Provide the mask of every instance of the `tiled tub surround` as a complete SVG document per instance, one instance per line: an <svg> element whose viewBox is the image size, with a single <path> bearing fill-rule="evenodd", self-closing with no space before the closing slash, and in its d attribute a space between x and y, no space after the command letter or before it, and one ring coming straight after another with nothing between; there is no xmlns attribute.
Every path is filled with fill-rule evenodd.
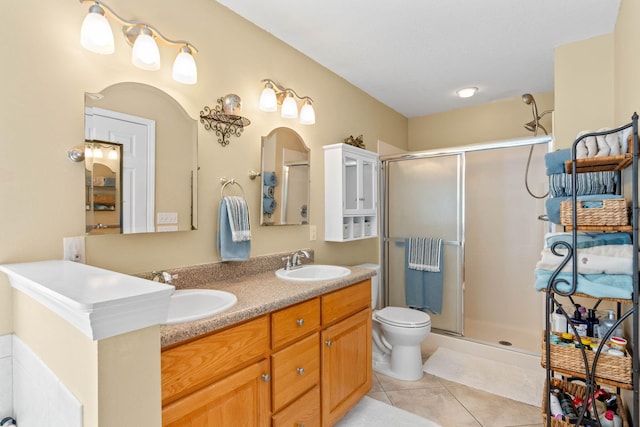
<svg viewBox="0 0 640 427"><path fill-rule="evenodd" d="M21 427L81 427L83 423L83 409L81 404L40 359L16 335L5 335L0 338L0 419L9 416L15 417Z"/></svg>
<svg viewBox="0 0 640 427"><path fill-rule="evenodd" d="M303 282L286 281L275 277L275 271L283 266L282 257L291 253L285 253L253 258L246 262L210 264L179 269L167 270L173 275L178 275L172 284L178 289L197 288L220 289L237 295L238 302L227 311L204 319L179 324L161 326L161 346L165 347L183 341L271 312L350 285L372 277L375 271L369 269L350 267L352 274L346 277L334 280ZM150 279L150 272L139 275Z"/></svg>

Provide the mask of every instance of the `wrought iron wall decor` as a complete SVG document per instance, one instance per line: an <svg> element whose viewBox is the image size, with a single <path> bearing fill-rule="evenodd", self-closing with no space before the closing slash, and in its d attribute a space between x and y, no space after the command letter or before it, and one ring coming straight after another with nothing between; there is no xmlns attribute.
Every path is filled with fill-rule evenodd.
<svg viewBox="0 0 640 427"><path fill-rule="evenodd" d="M205 105L200 113L200 120L206 130L214 131L218 137L218 142L223 146L229 145L229 136L240 137L242 132L246 126L251 125L248 119L237 114L240 112L240 98L236 95L231 94L224 97L218 98L216 107L211 108Z"/></svg>

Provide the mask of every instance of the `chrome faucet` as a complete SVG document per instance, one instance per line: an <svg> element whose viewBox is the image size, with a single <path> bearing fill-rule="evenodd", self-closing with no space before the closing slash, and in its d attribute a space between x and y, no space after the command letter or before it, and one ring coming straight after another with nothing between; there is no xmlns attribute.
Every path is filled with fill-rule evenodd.
<svg viewBox="0 0 640 427"><path fill-rule="evenodd" d="M161 273L156 273L158 272L154 271L152 272L153 276L152 280L158 282L162 282L166 284L172 285L173 279L174 279L178 278L178 274L172 275L166 271L162 271Z"/></svg>
<svg viewBox="0 0 640 427"><path fill-rule="evenodd" d="M311 258L310 257L310 253L305 250L299 250L292 254L292 258L291 260L292 266L293 268L301 266L302 264L301 258L303 257L307 259Z"/></svg>
<svg viewBox="0 0 640 427"><path fill-rule="evenodd" d="M282 260L286 262L284 269L289 270L299 268L303 265L301 260L303 257L309 259L311 257L309 252L305 250L299 250L290 255L282 258Z"/></svg>

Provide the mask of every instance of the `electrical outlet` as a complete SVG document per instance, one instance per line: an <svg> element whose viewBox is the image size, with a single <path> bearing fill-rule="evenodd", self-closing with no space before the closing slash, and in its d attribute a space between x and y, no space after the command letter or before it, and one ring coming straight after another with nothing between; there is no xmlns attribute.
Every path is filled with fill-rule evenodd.
<svg viewBox="0 0 640 427"><path fill-rule="evenodd" d="M157 215L157 224L178 224L178 213L174 212L158 212Z"/></svg>
<svg viewBox="0 0 640 427"><path fill-rule="evenodd" d="M159 225L156 227L156 231L159 232L169 232L178 231L178 226L176 225Z"/></svg>
<svg viewBox="0 0 640 427"><path fill-rule="evenodd" d="M309 228L309 235L310 241L314 241L317 239L317 235L316 226L314 225L310 225Z"/></svg>
<svg viewBox="0 0 640 427"><path fill-rule="evenodd" d="M85 241L84 236L77 236L75 237L67 237L63 238L63 259L81 263L86 263L85 250Z"/></svg>

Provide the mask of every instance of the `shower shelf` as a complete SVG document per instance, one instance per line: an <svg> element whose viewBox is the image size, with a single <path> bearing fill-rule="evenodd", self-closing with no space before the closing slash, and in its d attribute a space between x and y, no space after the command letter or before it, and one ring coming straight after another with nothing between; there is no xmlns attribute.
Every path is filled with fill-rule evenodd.
<svg viewBox="0 0 640 427"><path fill-rule="evenodd" d="M573 272L578 271L578 262L573 249L568 252L570 258L561 264L554 272L545 292L546 309L547 317L542 339L542 365L546 370L546 386L557 381L556 374L583 378L585 382L585 396L592 396L599 384L634 390L633 395L625 402L631 413L631 418L625 426L639 427L640 423L640 397L638 393L640 370L640 363L636 354L640 340L638 328L640 317L638 304L639 284L639 257L632 257L633 286L632 299L600 298L577 292L569 294L555 291L555 285L566 281L556 276L567 264ZM600 347L596 353L583 348L554 347L547 338L552 332L550 318L557 306L562 306L555 297L567 297L573 305L575 297L582 297L596 302L593 308L597 308L601 301L608 301L616 304L619 320L612 326L612 330L626 322L631 324L629 335L629 348L635 353L625 361L613 359L606 353L602 353ZM631 122L616 129L594 133L598 135L613 134L631 128L634 132L629 136L628 153L618 156L570 160L565 163L567 173L572 173L574 160L577 173L608 171L619 171L630 166L632 172L631 183L632 211L631 225L616 226L581 225L578 219L575 230L612 232L621 231L632 233L633 253L638 253L638 227L640 212L638 205L638 189L639 159L637 151L638 145L638 116L635 112ZM548 402L548 387L544 387L542 413L545 426L570 426L569 422L552 418ZM603 362L626 363L625 368L632 363L631 372L621 382L619 378L611 379L612 372L604 372L610 368ZM572 152L575 156L577 144L587 135L583 135L574 141ZM569 247L576 248L577 235L574 235ZM578 329L569 328L569 332L577 335ZM609 339L613 332L608 332L602 339ZM568 348L571 353L570 358L565 357ZM565 231L572 230L572 226L565 226ZM569 323L569 314L565 312L565 316Z"/></svg>

